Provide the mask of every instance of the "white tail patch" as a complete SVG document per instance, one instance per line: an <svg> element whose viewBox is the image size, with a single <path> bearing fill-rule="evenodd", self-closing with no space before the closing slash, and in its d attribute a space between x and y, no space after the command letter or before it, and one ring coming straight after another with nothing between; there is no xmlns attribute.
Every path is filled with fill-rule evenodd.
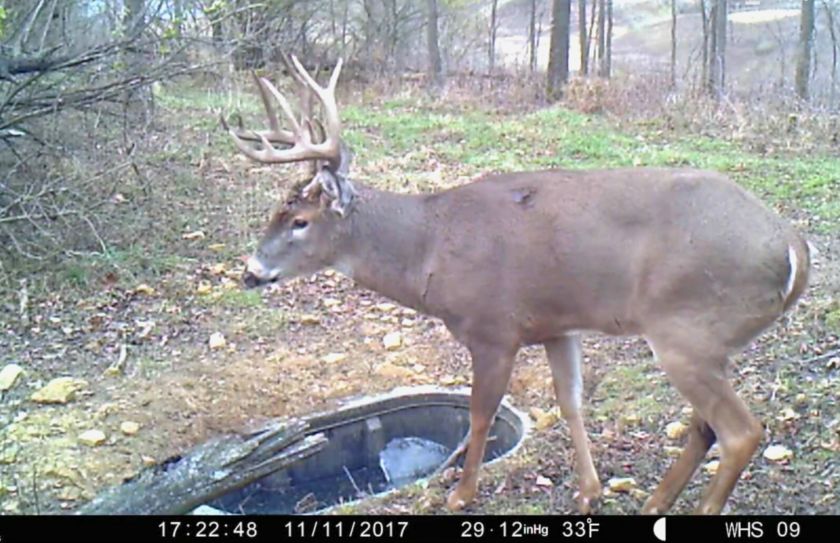
<svg viewBox="0 0 840 543"><path fill-rule="evenodd" d="M792 245L789 248L788 255L790 266L790 272L783 296L786 301L793 289L796 276L798 271L799 261L797 254Z"/></svg>

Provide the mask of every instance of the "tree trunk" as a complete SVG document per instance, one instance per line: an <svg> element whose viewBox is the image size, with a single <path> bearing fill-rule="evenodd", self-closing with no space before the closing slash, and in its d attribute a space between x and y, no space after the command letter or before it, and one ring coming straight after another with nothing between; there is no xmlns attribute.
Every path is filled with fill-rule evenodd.
<svg viewBox="0 0 840 543"><path fill-rule="evenodd" d="M530 5L530 15L528 39L529 39L529 66L532 73L536 71L537 63L537 37L536 22L537 0L531 0Z"/></svg>
<svg viewBox="0 0 840 543"><path fill-rule="evenodd" d="M233 434L220 437L198 446L184 456L171 459L143 471L135 477L104 492L78 510L77 514L94 515L184 515L199 506L251 483L321 450L328 443L323 433L304 437L307 426L302 420L289 423L273 423L258 431L244 436Z"/></svg>
<svg viewBox="0 0 840 543"><path fill-rule="evenodd" d="M709 76L708 87L709 92L714 98L718 100L722 98L725 87L725 65L727 18L727 4L726 0L715 0L711 14L711 35L709 60L709 68L708 72Z"/></svg>
<svg viewBox="0 0 840 543"><path fill-rule="evenodd" d="M805 101L809 100L809 85L811 66L811 60L814 38L815 6L815 0L802 0L801 9L799 42L797 58L795 81L795 87L796 93L800 100Z"/></svg>
<svg viewBox="0 0 840 543"><path fill-rule="evenodd" d="M836 84L837 80L838 42L836 31L833 8L826 0L823 0L823 6L827 16L828 26L832 47L832 59L831 78L829 100L829 106L835 108Z"/></svg>
<svg viewBox="0 0 840 543"><path fill-rule="evenodd" d="M430 83L434 89L439 91L443 86L443 69L439 46L438 17L439 17L437 0L427 0L427 46L429 61L429 79Z"/></svg>
<svg viewBox="0 0 840 543"><path fill-rule="evenodd" d="M570 22L571 0L552 0L552 16L551 37L547 78L547 95L550 100L558 100L562 94L562 86L568 79L569 67Z"/></svg>
<svg viewBox="0 0 840 543"><path fill-rule="evenodd" d="M611 77L612 45L613 23L613 0L607 0L606 6L607 10L606 45L605 61L601 76L607 78Z"/></svg>
<svg viewBox="0 0 840 543"><path fill-rule="evenodd" d="M603 75L606 52L606 13L605 0L598 0L597 9L598 9L597 26L597 60L598 74Z"/></svg>
<svg viewBox="0 0 840 543"><path fill-rule="evenodd" d="M709 18L705 0L700 0L700 4L702 27L702 55L701 78L701 87L705 89L708 84L708 70L709 64L708 60L709 54L709 45L710 41L709 37Z"/></svg>
<svg viewBox="0 0 840 543"><path fill-rule="evenodd" d="M498 0L492 0L491 5L491 15L489 39L488 54L488 64L490 74L494 73L495 61L495 47L497 28L497 14Z"/></svg>
<svg viewBox="0 0 840 543"><path fill-rule="evenodd" d="M676 67L677 45L677 17L676 0L671 0L670 4L671 10L671 45L670 68L670 85L672 89L676 89Z"/></svg>
<svg viewBox="0 0 840 543"><path fill-rule="evenodd" d="M589 52L589 40L587 32L586 0L578 0L578 19L579 35L580 57L580 73L587 76L589 72L588 66Z"/></svg>

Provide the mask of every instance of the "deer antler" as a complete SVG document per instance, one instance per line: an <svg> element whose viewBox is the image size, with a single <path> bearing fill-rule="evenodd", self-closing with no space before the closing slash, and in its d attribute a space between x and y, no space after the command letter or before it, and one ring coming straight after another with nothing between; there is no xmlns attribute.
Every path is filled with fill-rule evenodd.
<svg viewBox="0 0 840 543"><path fill-rule="evenodd" d="M222 119L223 124L233 138L238 149L248 157L263 163L285 163L309 160L325 160L335 167L340 163L341 143L340 139L341 125L335 97L335 90L342 66L342 59L338 60L326 88L320 86L310 75L293 54L290 60L295 69L289 71L297 81L312 91L321 102L324 113L324 121L323 125L308 114L298 121L287 99L265 78L256 78L269 123L269 129L254 131L234 130ZM270 100L272 96L279 104L291 126L292 130L285 130L280 127L275 108ZM313 133L323 132L324 136L323 141L317 142L313 141ZM261 148L256 148L247 141L256 141L261 144ZM276 143L292 146L284 149L275 148ZM308 109L305 103L303 108Z"/></svg>

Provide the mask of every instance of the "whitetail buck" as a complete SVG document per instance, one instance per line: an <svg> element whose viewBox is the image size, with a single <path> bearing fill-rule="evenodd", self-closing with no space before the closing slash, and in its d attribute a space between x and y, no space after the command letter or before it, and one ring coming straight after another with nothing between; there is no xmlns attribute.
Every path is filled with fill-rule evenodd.
<svg viewBox="0 0 840 543"><path fill-rule="evenodd" d="M351 277L358 283L421 312L441 318L449 330L471 352L473 373L469 432L450 461L466 452L461 478L446 502L451 509L460 509L473 501L489 428L508 385L515 357L522 345L544 344L562 414L569 425L579 481L579 511L588 513L601 492L581 412L580 332L595 331L613 335L642 335L672 383L694 408L685 448L642 509L646 513L663 513L671 507L715 440L720 444L720 465L697 509L698 513L719 514L762 438L762 427L735 392L726 377L728 359L793 305L806 287L810 264L807 244L790 225L724 175L692 169L643 168L585 171L557 170L489 175L466 185L432 194L403 195L351 183L348 177L349 156L340 140L341 124L334 94L342 63L337 64L326 88L319 85L294 58L293 76L318 97L324 112L324 125L308 116L299 121L284 97L265 79L257 80L269 120L268 131L229 130L239 150L264 164L317 160L318 171L307 184L299 186L271 220L255 253L248 261L244 281L250 287L331 267ZM280 128L270 97L279 102L292 129Z"/></svg>

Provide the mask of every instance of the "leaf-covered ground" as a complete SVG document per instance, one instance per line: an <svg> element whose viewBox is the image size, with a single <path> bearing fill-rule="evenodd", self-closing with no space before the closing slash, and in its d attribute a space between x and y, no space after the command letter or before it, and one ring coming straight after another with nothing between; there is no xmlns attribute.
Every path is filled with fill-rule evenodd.
<svg viewBox="0 0 840 543"><path fill-rule="evenodd" d="M127 190L114 201L126 211L153 217L147 229L104 254L67 261L46 274L31 277L3 302L0 368L14 362L25 370L0 400L0 512L44 513L72 510L109 485L216 434L235 431L270 417L291 416L322 409L347 396L386 391L403 384L465 385L471 374L465 350L450 338L440 322L402 308L330 271L254 292L239 288L240 256L251 248L272 203L298 175L296 168L267 168L239 158L214 122L216 109L257 111L253 96L178 87L161 96L162 118L173 119L143 143L138 167L151 182L149 192ZM771 149L762 156L741 150L736 144L663 132L654 124L618 131L606 120L555 107L529 110L490 107L456 95L437 102L407 94L384 100L374 96L348 95L343 113L347 139L356 151L354 174L359 181L402 192L427 191L463 183L483 172L556 167L582 168L627 165L691 165L726 171L796 223L818 249L811 288L800 306L734 360L732 375L739 391L765 425L763 448L775 443L792 450L792 457L776 462L757 454L735 491L728 510L739 513L840 513L840 344L839 277L840 161L827 155L800 156ZM635 513L661 477L681 442L666 437L667 424L688 419L685 403L669 385L642 340L595 336L586 339L586 412L596 464L603 482L614 477L632 477L637 485L629 492L607 494L600 507L602 513ZM573 454L563 421L535 431L517 455L485 469L478 503L467 510L472 513L574 513ZM509 390L513 405L543 416L554 408L549 372L540 348L523 350ZM441 513L450 479L443 478L350 508L358 512ZM86 380L71 401L58 404L36 403L30 396L51 380L62 375ZM674 510L689 513L715 465L712 450L708 466L695 477ZM100 445L85 445L78 437L90 429L106 434ZM400 348L384 349L385 334L400 334ZM139 422L139 431L126 431L125 422Z"/></svg>

